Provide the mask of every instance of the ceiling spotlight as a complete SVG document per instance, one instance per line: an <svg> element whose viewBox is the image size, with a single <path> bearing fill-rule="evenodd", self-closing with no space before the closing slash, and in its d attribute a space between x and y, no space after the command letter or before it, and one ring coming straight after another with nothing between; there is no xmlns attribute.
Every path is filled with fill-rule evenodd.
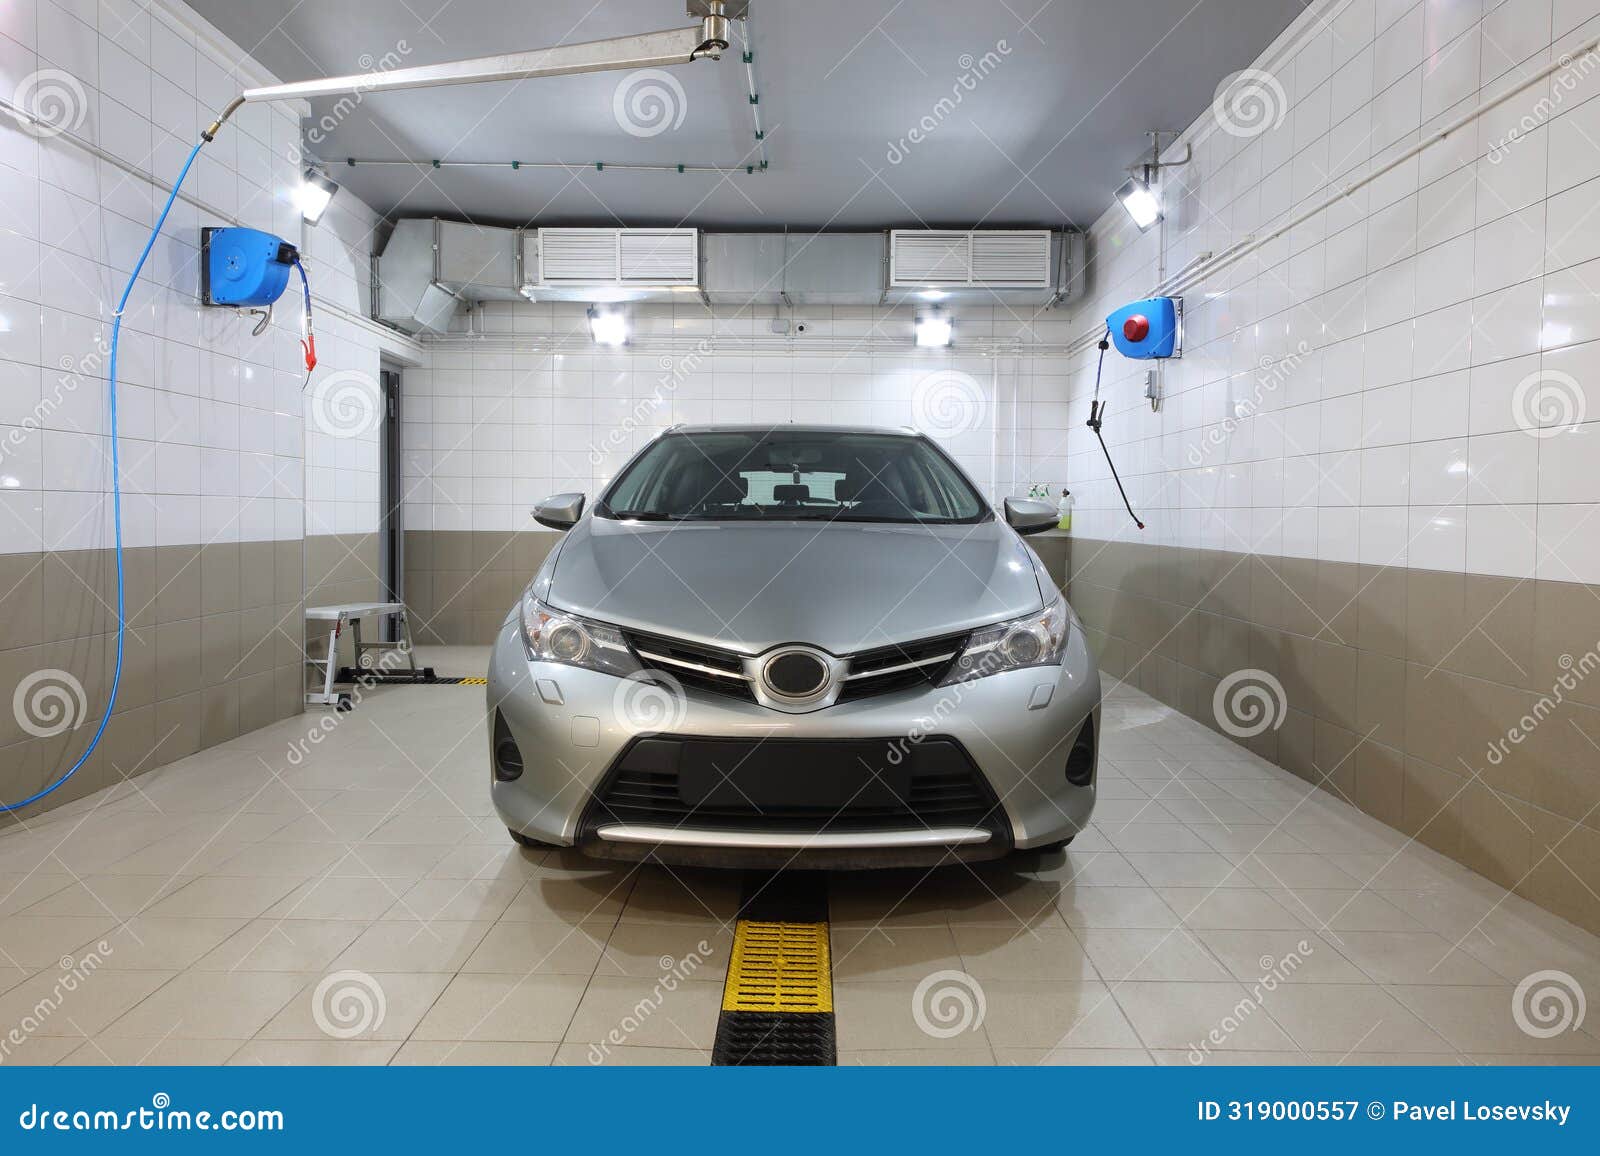
<svg viewBox="0 0 1600 1156"><path fill-rule="evenodd" d="M613 309L601 310L591 307L588 311L588 319L593 341L598 345L611 346L620 346L626 343L628 332L628 326L626 316L622 311Z"/></svg>
<svg viewBox="0 0 1600 1156"><path fill-rule="evenodd" d="M945 299L948 294L944 291L936 288L927 288L918 292L918 295L921 299L929 301L939 301Z"/></svg>
<svg viewBox="0 0 1600 1156"><path fill-rule="evenodd" d="M294 196L296 206L300 209L304 221L313 226L317 225L340 185L313 168L306 168L302 181Z"/></svg>
<svg viewBox="0 0 1600 1156"><path fill-rule="evenodd" d="M952 342L952 322L948 315L941 312L930 312L917 317L915 323L915 342L918 347L948 347Z"/></svg>
<svg viewBox="0 0 1600 1156"><path fill-rule="evenodd" d="M1133 176L1117 191L1117 197L1140 231L1144 232L1161 219L1163 214L1161 202L1158 193L1150 184L1148 166L1145 176Z"/></svg>

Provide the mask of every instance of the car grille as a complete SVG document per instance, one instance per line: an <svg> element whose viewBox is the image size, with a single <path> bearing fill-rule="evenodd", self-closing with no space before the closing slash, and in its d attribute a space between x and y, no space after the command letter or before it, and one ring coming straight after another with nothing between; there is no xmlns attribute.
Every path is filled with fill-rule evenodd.
<svg viewBox="0 0 1600 1156"><path fill-rule="evenodd" d="M584 827L590 829L612 823L679 826L702 829L800 830L822 832L874 831L951 826L988 828L1008 837L1009 827L996 797L958 741L931 736L914 744L902 739L861 741L637 739L617 760L589 808ZM782 779L805 773L831 771L828 785L806 800L783 799ZM713 759L717 783L733 785L711 801L694 801L694 761ZM882 777L893 765L894 790L882 790Z"/></svg>
<svg viewBox="0 0 1600 1156"><path fill-rule="evenodd" d="M849 665L837 702L845 702L937 684L952 665L966 641L967 634L957 634L870 649L846 656ZM671 673L684 687L748 701L756 701L743 670L743 656L734 651L647 633L628 631L625 636L643 664Z"/></svg>

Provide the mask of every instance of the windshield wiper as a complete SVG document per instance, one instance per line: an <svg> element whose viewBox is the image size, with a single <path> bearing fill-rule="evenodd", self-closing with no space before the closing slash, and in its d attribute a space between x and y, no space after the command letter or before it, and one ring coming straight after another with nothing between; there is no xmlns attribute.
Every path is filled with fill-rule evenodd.
<svg viewBox="0 0 1600 1156"><path fill-rule="evenodd" d="M682 520L680 516L668 513L655 511L614 511L609 511L611 517L621 520L660 521L677 521Z"/></svg>

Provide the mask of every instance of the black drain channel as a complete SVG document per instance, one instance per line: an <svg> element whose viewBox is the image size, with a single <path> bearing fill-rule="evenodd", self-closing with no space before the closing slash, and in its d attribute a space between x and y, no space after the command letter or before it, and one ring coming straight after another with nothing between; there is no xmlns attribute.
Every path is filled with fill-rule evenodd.
<svg viewBox="0 0 1600 1156"><path fill-rule="evenodd" d="M819 872L750 873L746 875L712 1059L713 1065L834 1065L838 1061L832 995L826 876Z"/></svg>

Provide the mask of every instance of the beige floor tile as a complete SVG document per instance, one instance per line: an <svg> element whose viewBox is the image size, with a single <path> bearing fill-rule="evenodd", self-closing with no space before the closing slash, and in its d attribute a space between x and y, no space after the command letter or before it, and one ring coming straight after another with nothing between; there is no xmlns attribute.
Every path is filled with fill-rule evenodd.
<svg viewBox="0 0 1600 1156"><path fill-rule="evenodd" d="M1257 886L1282 890L1321 889L1357 889L1359 882L1335 864L1330 857L1313 853L1293 854L1260 853L1233 856L1240 873Z"/></svg>
<svg viewBox="0 0 1600 1156"><path fill-rule="evenodd" d="M1249 985L1257 982L1308 983L1367 983L1370 978L1339 951L1337 946L1304 929L1284 930L1201 930L1196 934L1223 963L1234 978Z"/></svg>
<svg viewBox="0 0 1600 1156"><path fill-rule="evenodd" d="M87 972L82 967L64 970L50 967L0 996L0 1023L29 1035L85 1038L103 1034L110 1024L173 978L173 972L149 971L119 971L101 967Z"/></svg>
<svg viewBox="0 0 1600 1156"><path fill-rule="evenodd" d="M1060 1048L1138 1048L1141 1042L1108 988L1100 982L992 981L983 984L989 1011L982 1027L993 1047L1035 1047L1053 1050Z"/></svg>
<svg viewBox="0 0 1600 1156"><path fill-rule="evenodd" d="M1170 930L1137 928L1075 928L1074 932L1101 977L1108 982L1127 980L1213 982L1226 980L1229 974L1192 932L1182 927Z"/></svg>
<svg viewBox="0 0 1600 1156"><path fill-rule="evenodd" d="M1449 940L1429 931L1346 931L1324 933L1325 938L1336 937L1338 949L1380 984L1460 985L1494 986L1503 982L1503 977Z"/></svg>
<svg viewBox="0 0 1600 1156"><path fill-rule="evenodd" d="M419 1025L412 1038L423 1040L449 1040L520 1041L560 1043L588 983L586 976L463 974L455 977Z"/></svg>
<svg viewBox="0 0 1600 1156"><path fill-rule="evenodd" d="M1149 1053L1142 1049L1086 1048L995 1048L996 1061L1001 1065L1027 1066L1151 1066L1154 1062Z"/></svg>
<svg viewBox="0 0 1600 1156"><path fill-rule="evenodd" d="M1180 823L1160 823L1149 820L1118 822L1102 816L1097 806L1094 823L1102 830L1113 847L1121 853L1202 853L1220 849L1215 847L1195 831Z"/></svg>
<svg viewBox="0 0 1600 1156"><path fill-rule="evenodd" d="M525 848L512 844L505 846L484 846L465 844L450 848L446 854L428 869L429 878L519 879L525 881L537 874L538 868L546 859L546 853Z"/></svg>
<svg viewBox="0 0 1600 1156"><path fill-rule="evenodd" d="M551 1043L451 1041L413 1040L404 1043L391 1061L391 1066L547 1066L554 1060L558 1044Z"/></svg>
<svg viewBox="0 0 1600 1156"><path fill-rule="evenodd" d="M228 1066L386 1066L400 1047L399 1041L384 1042L360 1040L271 1040L258 1038L247 1043L227 1061Z"/></svg>
<svg viewBox="0 0 1600 1156"><path fill-rule="evenodd" d="M834 981L865 980L908 980L914 983L933 971L959 969L962 965L956 937L948 927L888 927L874 929L856 928L831 929L830 946ZM1002 928L969 929L1003 939L1019 929Z"/></svg>
<svg viewBox="0 0 1600 1156"><path fill-rule="evenodd" d="M80 950L92 950L104 958L106 966L125 969L178 971L188 968L242 927L245 920L210 918L142 915L120 924Z"/></svg>
<svg viewBox="0 0 1600 1156"><path fill-rule="evenodd" d="M1158 890L1164 900L1182 919L1185 925L1194 929L1294 929L1304 927L1307 921L1305 917L1290 910L1266 892L1233 888L1163 888Z"/></svg>
<svg viewBox="0 0 1600 1156"><path fill-rule="evenodd" d="M1583 1029L1568 1030L1543 1039L1520 1028L1514 1014L1514 989L1509 986L1474 987L1405 985L1388 988L1390 994L1461 1052L1526 1055L1586 1054L1600 1056L1600 1038Z"/></svg>
<svg viewBox="0 0 1600 1156"><path fill-rule="evenodd" d="M458 972L492 926L489 922L391 920L385 919L371 924L335 960L329 970L352 969L371 973L394 972Z"/></svg>
<svg viewBox="0 0 1600 1156"><path fill-rule="evenodd" d="M327 870L330 875L394 878L415 880L424 878L454 849L450 846L433 844L398 844L365 842L353 845Z"/></svg>
<svg viewBox="0 0 1600 1156"><path fill-rule="evenodd" d="M296 879L279 877L244 877L209 875L194 880L178 891L149 908L147 914L159 916L182 916L256 918L297 886Z"/></svg>
<svg viewBox="0 0 1600 1156"><path fill-rule="evenodd" d="M30 970L56 966L59 960L88 943L96 941L121 922L112 916L64 916L58 917L18 915L0 918L0 962Z"/></svg>
<svg viewBox="0 0 1600 1156"><path fill-rule="evenodd" d="M857 1050L837 1053L838 1066L992 1066L996 1062L993 1050L986 1047L968 1047L964 1048L938 1049Z"/></svg>
<svg viewBox="0 0 1600 1156"><path fill-rule="evenodd" d="M644 978L675 970L697 981L723 982L733 939L733 928L709 924L674 923L668 924L618 923L611 931L595 970L596 975L623 975ZM606 925L596 925L595 935L604 935ZM835 953L836 975L839 962Z"/></svg>
<svg viewBox="0 0 1600 1156"><path fill-rule="evenodd" d="M181 876L96 874L87 876L37 902L26 910L27 915L97 917L109 914L119 919L126 919L143 911L190 882L192 876Z"/></svg>
<svg viewBox="0 0 1600 1156"><path fill-rule="evenodd" d="M346 848L344 844L333 842L297 842L276 841L258 843L244 847L234 856L221 865L218 873L246 876L281 876L304 879L323 875L345 856Z"/></svg>
<svg viewBox="0 0 1600 1156"><path fill-rule="evenodd" d="M307 977L295 974L266 972L212 972L190 971L180 974L107 1027L106 1035L116 1037L223 1039L250 1038L305 986Z"/></svg>
<svg viewBox="0 0 1600 1156"><path fill-rule="evenodd" d="M953 928L961 969L981 980L1034 980L1060 982L1094 981L1100 978L1080 943L1069 929L1053 927L1004 927L963 925Z"/></svg>
<svg viewBox="0 0 1600 1156"><path fill-rule="evenodd" d="M318 1041L350 1039L364 1041L402 1041L408 1038L451 980L450 974L410 973L367 973L339 970L315 977L257 1033L261 1039Z"/></svg>
<svg viewBox="0 0 1600 1156"><path fill-rule="evenodd" d="M614 1046L599 1043L583 1044L562 1044L552 1061L559 1066L709 1066L712 1054L706 1049L630 1046Z"/></svg>
<svg viewBox="0 0 1600 1156"><path fill-rule="evenodd" d="M1308 925L1336 931L1421 930L1421 926L1414 918L1391 902L1389 896L1372 891L1352 891L1302 888L1291 891L1268 891L1284 906L1303 918Z"/></svg>
<svg viewBox="0 0 1600 1156"><path fill-rule="evenodd" d="M399 897L407 888L406 881L372 878L326 876L305 881L262 913L269 918L296 919L373 920L396 908Z"/></svg>
<svg viewBox="0 0 1600 1156"><path fill-rule="evenodd" d="M396 888L401 894L386 916L390 919L478 921L492 922L502 916L524 885L518 880L422 879L407 887L403 885Z"/></svg>
<svg viewBox="0 0 1600 1156"><path fill-rule="evenodd" d="M946 911L949 925L988 925L1012 927L1065 927L1063 917L1056 907L1056 902L1063 889L1055 883L1014 875L971 880L959 886Z"/></svg>
<svg viewBox="0 0 1600 1156"><path fill-rule="evenodd" d="M459 970L474 973L497 973L516 976L528 974L563 974L583 976L593 975L612 927L607 923L575 924L506 921L491 926Z"/></svg>
<svg viewBox="0 0 1600 1156"><path fill-rule="evenodd" d="M1294 1051L1295 1045L1269 1014L1284 989L1269 993L1264 1004L1257 1004L1244 1013L1239 1009L1249 993L1238 983L1181 983L1131 981L1115 984L1113 995L1137 1031L1141 1042L1152 1049L1175 1049L1198 1052L1243 1050Z"/></svg>
<svg viewBox="0 0 1600 1156"><path fill-rule="evenodd" d="M65 1062L70 1055L89 1045L81 1036L65 1036L55 1037L35 1034L23 1036L20 1043L8 1041L0 1049L0 1066L49 1066Z"/></svg>
<svg viewBox="0 0 1600 1156"><path fill-rule="evenodd" d="M248 1041L240 1039L205 1040L174 1037L161 1038L113 1038L103 1035L85 1041L60 1062L64 1065L79 1066L214 1066L226 1063L229 1057Z"/></svg>
<svg viewBox="0 0 1600 1156"><path fill-rule="evenodd" d="M1139 928L1167 930L1179 926L1181 920L1152 887L1063 887L1057 905L1070 928Z"/></svg>
<svg viewBox="0 0 1600 1156"><path fill-rule="evenodd" d="M45 898L77 882L70 874L41 872L30 873L7 872L0 875L0 918L18 913ZM92 914L99 914L101 909L96 909Z"/></svg>
<svg viewBox="0 0 1600 1156"><path fill-rule="evenodd" d="M974 1011L964 1015L953 1001L942 1006L953 1018L929 1019L925 1012L922 1018L937 1029L948 1029L967 1021L968 1028L950 1036L936 1036L922 1029L914 1012L917 983L913 981L834 982L833 991L838 1047L841 1053L870 1050L959 1051L989 1046L982 1024L976 1024L976 1002L968 1004ZM971 1000L971 983L961 984ZM985 993L985 1019L988 998Z"/></svg>
<svg viewBox="0 0 1600 1156"><path fill-rule="evenodd" d="M1309 1051L1416 1052L1453 1051L1451 1044L1421 1018L1411 1013L1386 990L1373 985L1284 984L1264 998L1267 1008L1299 1046ZM1443 989L1463 992L1472 989Z"/></svg>
<svg viewBox="0 0 1600 1156"><path fill-rule="evenodd" d="M737 917L742 881L738 873L700 869L673 868L670 872L660 868L646 868L641 870L629 894L621 918L622 923L647 922L730 923Z"/></svg>
<svg viewBox="0 0 1600 1156"><path fill-rule="evenodd" d="M1156 888L1185 886L1213 888L1242 887L1253 886L1248 879L1238 872L1228 858L1214 850L1190 853L1141 852L1126 853L1126 857L1147 883Z"/></svg>
<svg viewBox="0 0 1600 1156"><path fill-rule="evenodd" d="M1032 877L1062 885L1070 884L1078 887L1144 885L1144 879L1119 852L1109 850L1101 851L1079 851L1075 844L1072 850L1050 856L1041 855L1035 858L1029 869Z"/></svg>
<svg viewBox="0 0 1600 1156"><path fill-rule="evenodd" d="M598 1043L619 1046L710 1049L714 1043L722 993L721 983L625 977L595 976L589 984L565 1037L565 1043Z"/></svg>
<svg viewBox="0 0 1600 1156"><path fill-rule="evenodd" d="M526 882L513 898L501 917L506 920L576 922L614 921L620 914L634 880L627 872L603 867L588 870L544 869Z"/></svg>
<svg viewBox="0 0 1600 1156"><path fill-rule="evenodd" d="M281 919L264 919L251 920L194 964L194 969L208 971L247 971L312 972L321 971L362 932L366 924L360 921Z"/></svg>

